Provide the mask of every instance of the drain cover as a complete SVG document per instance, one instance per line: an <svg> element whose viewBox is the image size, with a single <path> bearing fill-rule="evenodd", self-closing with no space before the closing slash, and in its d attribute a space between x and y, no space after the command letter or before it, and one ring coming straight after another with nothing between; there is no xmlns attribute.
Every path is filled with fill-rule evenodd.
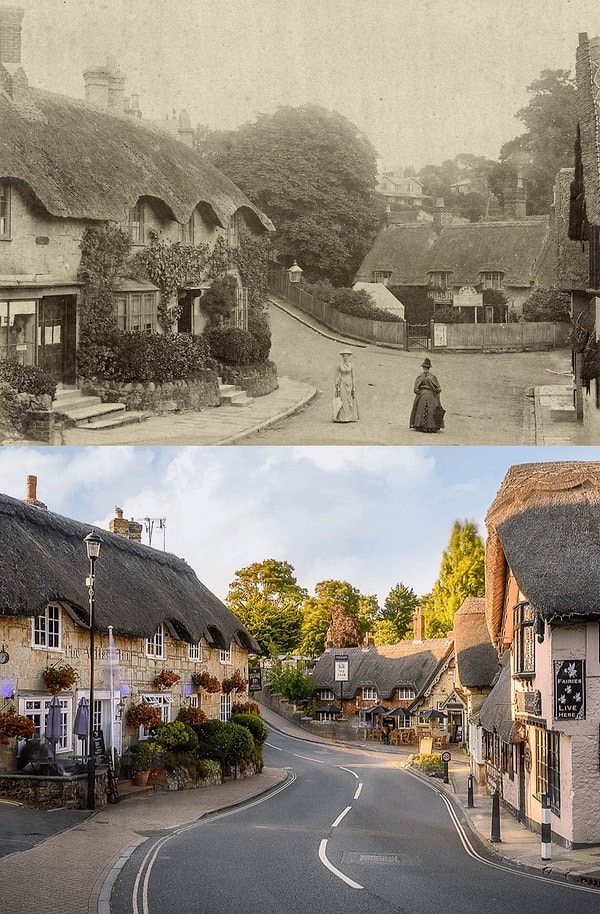
<svg viewBox="0 0 600 914"><path fill-rule="evenodd" d="M396 864L399 858L395 855L369 854L360 854L358 857L358 862L363 864L380 865Z"/></svg>

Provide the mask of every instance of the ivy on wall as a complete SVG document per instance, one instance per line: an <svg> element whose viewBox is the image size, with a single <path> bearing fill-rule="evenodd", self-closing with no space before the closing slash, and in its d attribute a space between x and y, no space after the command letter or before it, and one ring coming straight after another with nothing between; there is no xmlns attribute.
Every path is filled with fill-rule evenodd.
<svg viewBox="0 0 600 914"><path fill-rule="evenodd" d="M117 329L115 285L118 276L122 274L131 246L129 235L112 222L85 228L80 244L81 256L77 279L82 283L82 302L80 312L80 342L84 344L96 343L104 339Z"/></svg>

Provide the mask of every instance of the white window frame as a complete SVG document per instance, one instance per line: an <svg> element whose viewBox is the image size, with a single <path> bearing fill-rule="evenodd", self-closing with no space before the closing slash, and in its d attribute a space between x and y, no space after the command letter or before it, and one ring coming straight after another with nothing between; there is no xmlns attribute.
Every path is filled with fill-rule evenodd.
<svg viewBox="0 0 600 914"><path fill-rule="evenodd" d="M145 244L144 215L144 201L138 200L136 204L130 209L129 220L129 232L131 240L133 244Z"/></svg>
<svg viewBox="0 0 600 914"><path fill-rule="evenodd" d="M151 333L156 331L158 318L158 291L146 292L139 291L123 293L116 295L117 325L120 330L144 333Z"/></svg>
<svg viewBox="0 0 600 914"><path fill-rule="evenodd" d="M498 290L503 289L504 275L503 271L481 271L481 281L483 289Z"/></svg>
<svg viewBox="0 0 600 914"><path fill-rule="evenodd" d="M220 649L220 663L226 665L232 665L232 659L231 648L227 649Z"/></svg>
<svg viewBox="0 0 600 914"><path fill-rule="evenodd" d="M415 698L415 690L411 687L398 687L398 700L411 700Z"/></svg>
<svg viewBox="0 0 600 914"><path fill-rule="evenodd" d="M7 240L11 240L11 186L6 182L0 181L0 239Z"/></svg>
<svg viewBox="0 0 600 914"><path fill-rule="evenodd" d="M47 604L44 614L39 614L32 619L32 640L31 645L33 649L56 652L62 652L62 611L60 606L56 604ZM57 643L48 643L53 641Z"/></svg>
<svg viewBox="0 0 600 914"><path fill-rule="evenodd" d="M378 695L376 687L366 686L362 686L362 701L378 701Z"/></svg>
<svg viewBox="0 0 600 914"><path fill-rule="evenodd" d="M146 656L149 658L160 659L164 659L165 655L164 647L165 648L164 628L162 624L160 624L152 637L146 639Z"/></svg>
<svg viewBox="0 0 600 914"><path fill-rule="evenodd" d="M198 642L188 643L188 660L192 662L201 662L203 658L202 655L202 645L201 641L196 641Z"/></svg>
<svg viewBox="0 0 600 914"><path fill-rule="evenodd" d="M140 700L155 707L160 707L162 722L166 723L171 722L172 716L172 707L173 699L170 694L160 693L140 693ZM146 739L150 738L150 731L143 726L139 726L139 739Z"/></svg>
<svg viewBox="0 0 600 914"><path fill-rule="evenodd" d="M49 706L53 696L37 694L19 697L18 713L34 720L35 728L34 738L45 743L45 729ZM56 746L57 754L72 751L72 697L64 695L58 695L61 707L61 737Z"/></svg>
<svg viewBox="0 0 600 914"><path fill-rule="evenodd" d="M230 719L232 706L232 694L230 693L227 694L221 693L220 698L220 718L221 722L226 722Z"/></svg>
<svg viewBox="0 0 600 914"><path fill-rule="evenodd" d="M330 701L334 700L334 693L333 689L326 688L320 690L320 700L326 701Z"/></svg>

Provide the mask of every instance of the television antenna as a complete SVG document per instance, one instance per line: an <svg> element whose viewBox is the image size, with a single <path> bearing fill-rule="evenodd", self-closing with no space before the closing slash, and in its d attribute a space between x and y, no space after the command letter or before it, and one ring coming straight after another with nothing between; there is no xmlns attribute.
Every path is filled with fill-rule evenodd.
<svg viewBox="0 0 600 914"><path fill-rule="evenodd" d="M144 529L148 539L148 545L151 546L152 542L152 538L155 527L162 531L163 537L163 551L166 551L166 517L158 518L145 517L138 519L138 523L143 523Z"/></svg>

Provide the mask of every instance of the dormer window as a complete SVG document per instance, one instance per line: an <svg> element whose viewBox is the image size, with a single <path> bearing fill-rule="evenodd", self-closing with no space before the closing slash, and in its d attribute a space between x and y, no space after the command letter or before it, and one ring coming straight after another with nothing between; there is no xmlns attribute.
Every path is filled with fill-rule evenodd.
<svg viewBox="0 0 600 914"><path fill-rule="evenodd" d="M10 239L11 223L10 188L8 184L4 182L0 182L0 239L6 240Z"/></svg>
<svg viewBox="0 0 600 914"><path fill-rule="evenodd" d="M514 672L516 676L531 678L535 672L535 647L534 612L529 602L520 602L514 608L513 613L514 633L513 637L514 655Z"/></svg>
<svg viewBox="0 0 600 914"><path fill-rule="evenodd" d="M481 277L481 283L484 289L502 290L503 286L504 273L500 271L482 271L480 275Z"/></svg>
<svg viewBox="0 0 600 914"><path fill-rule="evenodd" d="M451 271L433 271L428 273L430 286L436 288L447 289L450 283Z"/></svg>
<svg viewBox="0 0 600 914"><path fill-rule="evenodd" d="M373 281L376 283L382 283L386 286L392 275L392 270L381 270L379 271L373 271Z"/></svg>
<svg viewBox="0 0 600 914"><path fill-rule="evenodd" d="M187 223L178 223L178 239L181 244L194 244L194 218L192 213L192 215Z"/></svg>
<svg viewBox="0 0 600 914"><path fill-rule="evenodd" d="M135 244L143 244L145 239L144 236L144 209L142 201L138 201L136 205L131 208L129 225L131 241Z"/></svg>
<svg viewBox="0 0 600 914"><path fill-rule="evenodd" d="M146 656L150 658L163 659L164 657L164 639L163 626L159 625L154 635L150 638L146 639Z"/></svg>

